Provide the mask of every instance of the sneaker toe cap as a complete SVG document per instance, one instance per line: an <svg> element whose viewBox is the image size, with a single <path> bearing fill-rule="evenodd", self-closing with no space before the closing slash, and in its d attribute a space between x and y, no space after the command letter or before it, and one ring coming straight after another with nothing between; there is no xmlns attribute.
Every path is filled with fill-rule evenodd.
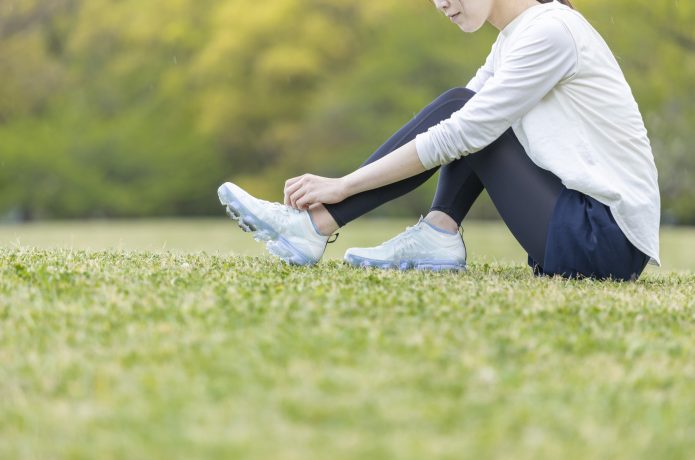
<svg viewBox="0 0 695 460"><path fill-rule="evenodd" d="M226 182L218 188L218 196L221 198L234 198L244 200L251 196L247 192L240 187L235 184L230 182Z"/></svg>

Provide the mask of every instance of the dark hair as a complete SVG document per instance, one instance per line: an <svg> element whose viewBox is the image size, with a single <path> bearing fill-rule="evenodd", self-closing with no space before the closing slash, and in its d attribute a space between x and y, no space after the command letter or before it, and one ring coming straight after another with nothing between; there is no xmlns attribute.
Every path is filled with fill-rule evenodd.
<svg viewBox="0 0 695 460"><path fill-rule="evenodd" d="M559 2L573 9L574 9L570 1L571 0L556 0ZM543 3L549 3L553 1L554 0L537 0L538 2Z"/></svg>

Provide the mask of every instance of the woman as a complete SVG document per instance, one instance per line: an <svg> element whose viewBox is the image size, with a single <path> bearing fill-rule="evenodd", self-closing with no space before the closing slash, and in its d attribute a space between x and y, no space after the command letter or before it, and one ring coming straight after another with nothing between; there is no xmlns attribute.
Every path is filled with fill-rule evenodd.
<svg viewBox="0 0 695 460"><path fill-rule="evenodd" d="M219 198L244 229L267 241L270 252L293 264L313 264L319 260L330 235L348 222L422 184L441 166L437 190L430 212L415 225L378 247L348 249L344 259L350 265L428 269L465 269L466 251L458 228L484 187L507 226L529 255L529 263L537 274L624 280L635 280L649 261L658 265L660 203L656 170L646 130L633 95L613 55L599 34L566 0L434 0L435 6L464 32L475 32L487 21L501 31L484 65L464 88L456 88L441 95L378 149L358 170L338 179L307 174L287 180L285 187L285 205L258 200L229 182L218 189Z"/></svg>

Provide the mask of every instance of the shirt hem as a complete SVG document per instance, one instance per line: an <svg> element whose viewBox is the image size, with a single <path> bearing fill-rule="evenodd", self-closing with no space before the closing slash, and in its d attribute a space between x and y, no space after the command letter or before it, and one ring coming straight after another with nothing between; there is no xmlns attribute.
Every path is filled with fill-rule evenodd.
<svg viewBox="0 0 695 460"><path fill-rule="evenodd" d="M629 229L629 228L625 223L614 205L609 205L613 217L621 230L625 235L626 238L639 250L649 257L649 264L654 266L661 267L661 263L658 255L651 254L651 251L646 248L642 243L637 240Z"/></svg>

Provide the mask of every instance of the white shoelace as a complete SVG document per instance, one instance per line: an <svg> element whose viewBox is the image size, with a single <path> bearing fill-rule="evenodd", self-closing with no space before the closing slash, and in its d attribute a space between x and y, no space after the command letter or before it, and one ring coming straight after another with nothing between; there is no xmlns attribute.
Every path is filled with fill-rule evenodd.
<svg viewBox="0 0 695 460"><path fill-rule="evenodd" d="M273 218L274 222L279 226L278 230L283 231L285 230L290 218L302 212L293 208L277 202L270 202L265 200L257 199L260 204L262 204L268 216Z"/></svg>
<svg viewBox="0 0 695 460"><path fill-rule="evenodd" d="M421 224L423 223L422 219L415 225L407 227L405 231L386 241L379 246L386 247L392 245L394 246L394 254L400 254L412 250L416 246L415 241L412 237L413 234L422 230L423 228Z"/></svg>

